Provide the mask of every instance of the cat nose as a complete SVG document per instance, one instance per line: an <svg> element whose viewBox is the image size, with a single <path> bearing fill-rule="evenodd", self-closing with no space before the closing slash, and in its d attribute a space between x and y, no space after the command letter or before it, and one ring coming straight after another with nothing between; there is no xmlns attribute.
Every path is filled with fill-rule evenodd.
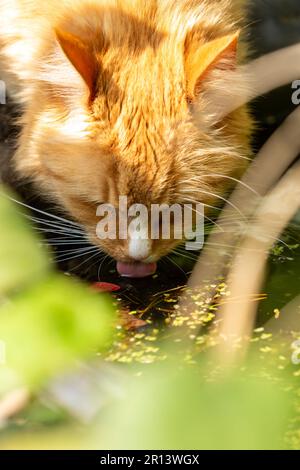
<svg viewBox="0 0 300 470"><path fill-rule="evenodd" d="M139 262L146 260L151 255L152 245L151 241L148 239L143 239L133 238L129 240L128 247L128 254L130 258L134 261L141 261Z"/></svg>

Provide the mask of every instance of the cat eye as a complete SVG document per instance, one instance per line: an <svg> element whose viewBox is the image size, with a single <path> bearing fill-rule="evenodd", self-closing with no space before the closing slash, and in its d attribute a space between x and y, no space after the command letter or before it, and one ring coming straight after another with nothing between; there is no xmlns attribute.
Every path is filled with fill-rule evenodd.
<svg viewBox="0 0 300 470"><path fill-rule="evenodd" d="M105 204L104 202L95 198L95 199L87 197L87 196L78 195L77 198L78 202L80 202L83 204L85 204L91 206L97 206Z"/></svg>

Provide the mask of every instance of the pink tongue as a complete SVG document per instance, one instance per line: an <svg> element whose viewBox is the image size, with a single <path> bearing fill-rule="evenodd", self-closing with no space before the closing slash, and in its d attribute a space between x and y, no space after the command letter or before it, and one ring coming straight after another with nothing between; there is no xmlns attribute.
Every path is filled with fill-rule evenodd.
<svg viewBox="0 0 300 470"><path fill-rule="evenodd" d="M145 277L153 275L156 271L157 267L156 263L147 264L143 263L125 264L127 263L118 262L117 265L117 270L119 274L123 277L134 278L145 278Z"/></svg>

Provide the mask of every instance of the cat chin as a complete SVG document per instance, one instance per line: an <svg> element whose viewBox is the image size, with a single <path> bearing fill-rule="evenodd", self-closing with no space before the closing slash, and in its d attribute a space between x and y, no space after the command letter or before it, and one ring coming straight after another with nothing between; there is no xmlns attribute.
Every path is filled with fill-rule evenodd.
<svg viewBox="0 0 300 470"><path fill-rule="evenodd" d="M151 276L156 272L157 268L157 264L155 263L150 263L148 264L139 262L133 263L129 263L117 262L117 270L120 275L120 276L130 278L143 278Z"/></svg>

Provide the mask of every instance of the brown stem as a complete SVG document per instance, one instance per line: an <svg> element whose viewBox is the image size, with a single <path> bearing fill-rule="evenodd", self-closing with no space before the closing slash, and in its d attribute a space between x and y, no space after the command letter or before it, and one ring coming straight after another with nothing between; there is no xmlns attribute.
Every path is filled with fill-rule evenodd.
<svg viewBox="0 0 300 470"><path fill-rule="evenodd" d="M274 240L278 238L286 226L300 207L300 164L298 163L285 175L277 185L266 197L257 211L254 222L241 244L235 258L228 278L230 295L234 298L242 293L243 295L240 304L230 302L223 305L218 313L222 320L219 327L218 335L222 340L218 348L219 358L224 361L225 357L231 361L241 352L235 348L236 341L242 340L242 348L244 352L247 348L248 342L255 320L257 308L257 303L251 301L251 297L260 291L262 284L269 252L274 244Z"/></svg>

